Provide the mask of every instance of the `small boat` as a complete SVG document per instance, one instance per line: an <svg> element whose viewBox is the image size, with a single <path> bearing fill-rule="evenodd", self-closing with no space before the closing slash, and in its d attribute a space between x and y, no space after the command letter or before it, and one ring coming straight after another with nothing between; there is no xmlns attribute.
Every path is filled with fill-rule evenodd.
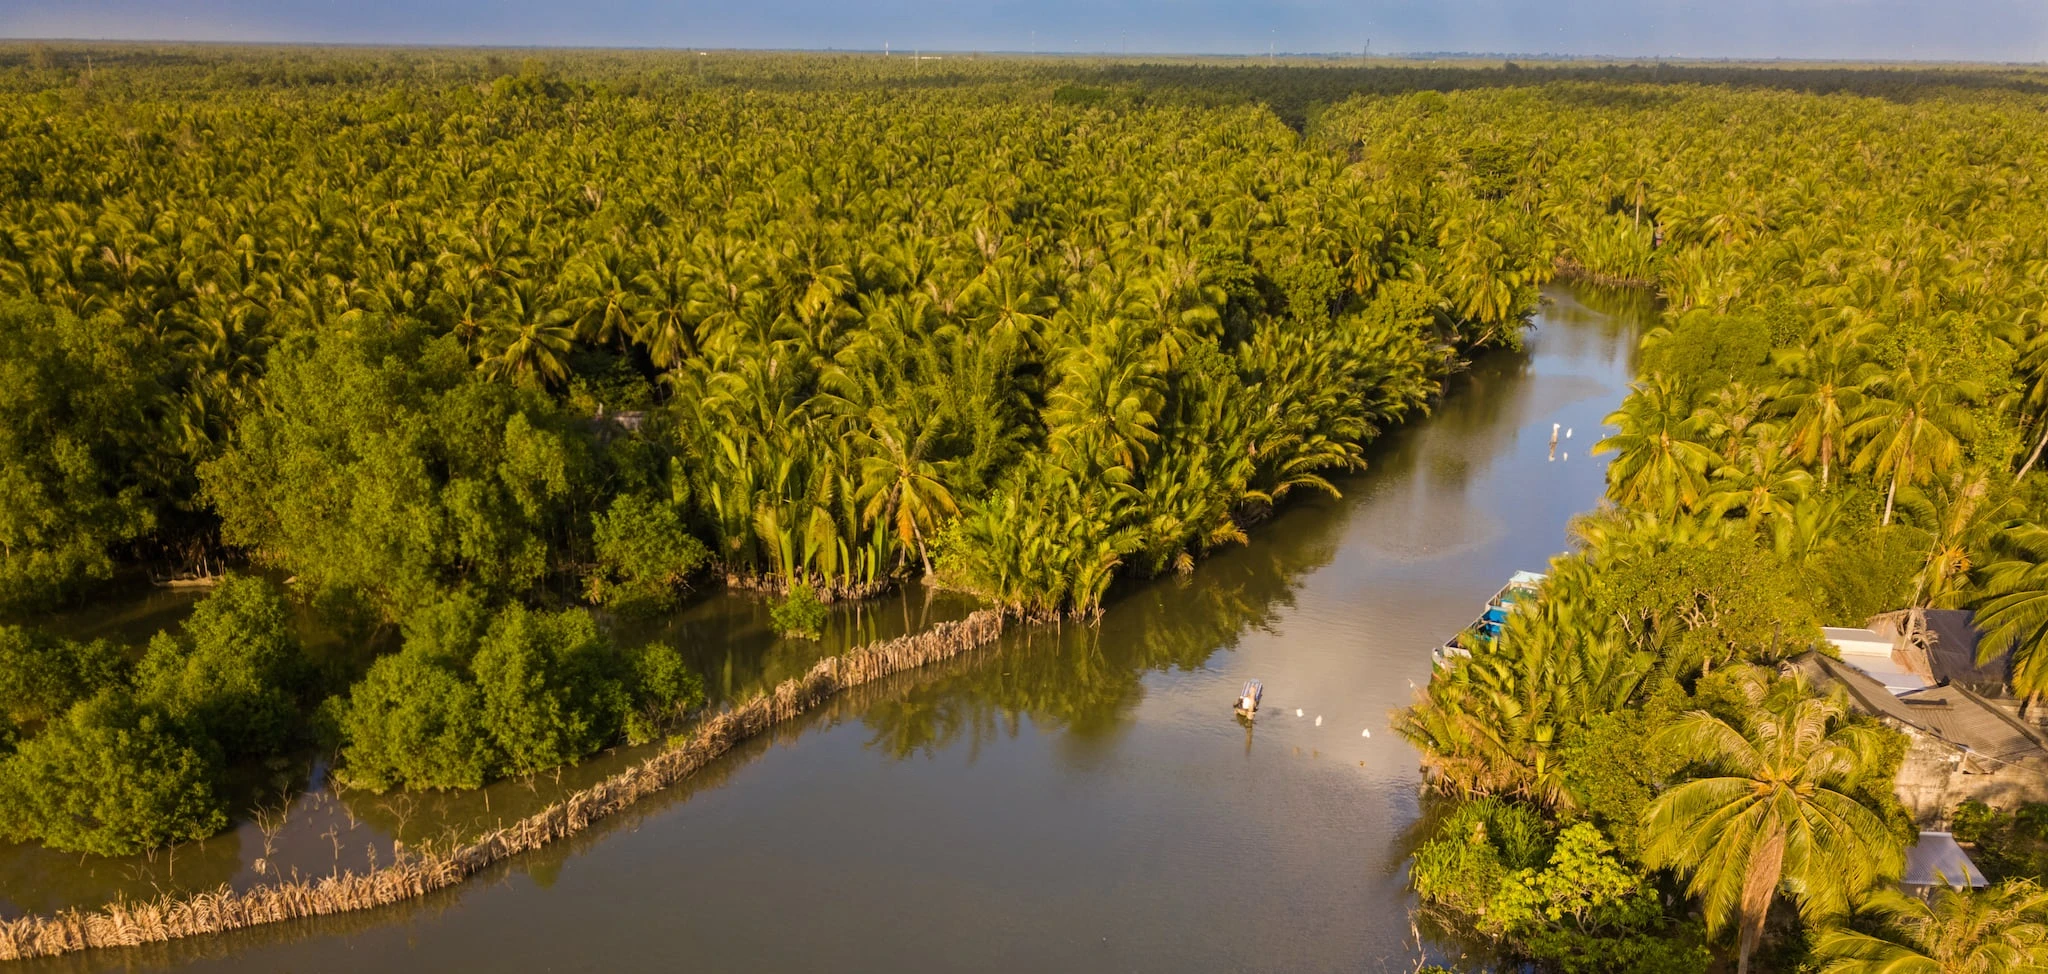
<svg viewBox="0 0 2048 974"><path fill-rule="evenodd" d="M1548 577L1544 573L1516 571L1510 579L1488 602L1474 623L1432 652L1436 666L1444 666L1451 658L1469 656L1473 647L1468 644L1474 641L1490 643L1499 636L1503 625L1519 600L1535 596L1541 584Z"/></svg>
<svg viewBox="0 0 2048 974"><path fill-rule="evenodd" d="M1235 704L1234 709L1236 713L1247 718L1255 717L1262 698L1263 688L1261 681L1251 680L1245 683L1240 695Z"/></svg>

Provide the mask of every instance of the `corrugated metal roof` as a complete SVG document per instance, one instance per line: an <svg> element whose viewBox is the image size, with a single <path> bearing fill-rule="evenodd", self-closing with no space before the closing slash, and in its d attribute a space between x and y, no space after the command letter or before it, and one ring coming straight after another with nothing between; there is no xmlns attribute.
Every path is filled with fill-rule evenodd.
<svg viewBox="0 0 2048 974"><path fill-rule="evenodd" d="M1811 651L1791 661L1790 665L1817 683L1828 682L1843 686L1859 709L1895 720L1980 755L2004 762L2048 759L2048 749L2035 732L1994 703L1960 686L1950 685L1894 695L1877 680L1847 664Z"/></svg>
<svg viewBox="0 0 2048 974"><path fill-rule="evenodd" d="M1981 634L1974 624L1974 613L1969 610L1926 610L1889 611L1869 620L1870 629L1897 643L1904 640L1911 616L1917 613L1924 624L1922 644L1925 648L1929 675L1935 683L1963 683L1978 691L2002 694L2010 674L2010 653L2003 653L1981 664L1977 660Z"/></svg>
<svg viewBox="0 0 2048 974"><path fill-rule="evenodd" d="M1959 686L1950 685L1904 695L1900 698L1925 726L1943 738L1970 747L1973 752L2008 762L2043 754L2042 742L2033 731L2003 709Z"/></svg>
<svg viewBox="0 0 2048 974"><path fill-rule="evenodd" d="M1981 888L1989 885L1987 878L1948 832L1923 832L1915 845L1907 849L1905 870L1901 880L1902 885L1925 887L1946 885L1956 888Z"/></svg>
<svg viewBox="0 0 2048 974"><path fill-rule="evenodd" d="M1841 661L1817 652L1809 651L1791 660L1788 665L1793 669L1803 673L1816 685L1839 684L1845 688L1853 702L1864 712L1888 717L1918 726L1918 720L1910 708L1878 681Z"/></svg>
<svg viewBox="0 0 2048 974"><path fill-rule="evenodd" d="M1931 639L1930 654L1937 680L1970 684L1974 687L1983 684L2005 684L2009 675L2009 654L2003 654L1981 665L1977 661L1980 634L1974 625L1973 613L1968 610L1927 610L1924 614Z"/></svg>

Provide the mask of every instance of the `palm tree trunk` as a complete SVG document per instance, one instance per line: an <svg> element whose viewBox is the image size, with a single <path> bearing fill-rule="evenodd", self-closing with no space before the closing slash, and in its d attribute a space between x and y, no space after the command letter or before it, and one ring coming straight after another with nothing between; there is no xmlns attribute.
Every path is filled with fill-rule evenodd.
<svg viewBox="0 0 2048 974"><path fill-rule="evenodd" d="M2015 483L2021 481L2041 457L2044 447L2048 447L2048 421L2044 421L2042 435L2026 462L2015 477Z"/></svg>
<svg viewBox="0 0 2048 974"><path fill-rule="evenodd" d="M1909 438L1908 444L1900 463L1894 466L1891 483L1887 492L1887 499L1881 526L1888 526L1892 515L1897 487L1901 476L1912 473L1912 453L1911 442Z"/></svg>
<svg viewBox="0 0 2048 974"><path fill-rule="evenodd" d="M1782 826L1763 842L1752 858L1742 893L1740 908L1741 925L1738 949L1738 974L1749 974L1751 957L1761 940L1769 909L1782 873L1785 838Z"/></svg>

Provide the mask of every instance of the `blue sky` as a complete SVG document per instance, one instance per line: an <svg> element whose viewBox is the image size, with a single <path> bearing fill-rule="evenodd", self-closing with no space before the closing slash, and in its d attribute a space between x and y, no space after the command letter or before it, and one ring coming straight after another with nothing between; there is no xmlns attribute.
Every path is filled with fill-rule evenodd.
<svg viewBox="0 0 2048 974"><path fill-rule="evenodd" d="M1358 51L1369 39L1375 52L1454 51L1700 57L1786 57L2048 61L2048 0L1268 0L998 0L992 3L933 0L510 0L0 0L0 36L369 43L695 47L910 49L1177 52Z"/></svg>

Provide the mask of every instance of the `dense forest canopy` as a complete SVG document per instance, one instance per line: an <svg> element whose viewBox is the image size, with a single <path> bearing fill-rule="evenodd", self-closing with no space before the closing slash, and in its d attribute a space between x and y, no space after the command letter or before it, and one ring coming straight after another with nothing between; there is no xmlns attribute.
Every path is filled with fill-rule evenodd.
<svg viewBox="0 0 2048 974"><path fill-rule="evenodd" d="M395 586L468 582L517 596L591 568L591 512L618 495L659 497L687 512L722 569L864 592L915 564L1003 602L1043 612L1093 609L1115 565L1158 570L1236 534L1245 514L1356 460L1357 445L1419 404L1461 350L1510 342L1546 270L1525 227L1496 221L1464 191L1438 191L1434 172L1368 183L1258 109L1066 105L1056 89L995 76L938 90L850 83L828 94L783 90L774 60L761 84L652 84L625 73L578 80L535 64L493 80L434 83L438 60L402 80L300 87L101 96L98 80L24 94L5 123L17 184L3 260L25 315L125 322L153 354L152 437L96 451L174 481L152 487L102 471L96 496L41 501L91 514L45 542L36 504L17 510L4 576L46 598L110 573L109 560L75 556L70 571L37 570L48 548L215 553L223 542L320 590L402 608ZM337 343L379 343L390 330L448 338L443 353L383 353L384 376L333 363ZM564 435L577 416L602 436ZM1068 495L1024 486L1068 481Z"/></svg>
<svg viewBox="0 0 2048 974"><path fill-rule="evenodd" d="M1448 804L1416 852L1412 881L1433 921L1559 970L1704 970L1716 948L1845 964L1889 950L1931 952L1938 920L1877 899L1913 829L1891 792L1904 743L1836 698L1772 667L1820 642L1819 628L1906 606L1978 607L1990 650L2015 649L2015 692L2048 691L2048 544L2040 459L2048 439L2048 221L2035 175L2048 159L2048 95L2030 70L1570 64L1339 66L615 52L545 53L33 46L0 48L0 605L26 624L1 631L0 807L7 836L109 854L209 835L229 821L225 768L317 744L341 754L340 777L367 788L463 788L561 765L622 739L647 740L703 698L673 652L613 646L593 612L658 611L716 581L774 592L782 629L815 630L820 600L859 598L919 575L1032 619L1095 615L1117 580L1187 570L1298 491L1328 491L1378 433L1424 409L1470 356L1515 345L1553 274L1661 296L1640 382L1610 421L1610 495L1505 638L1448 663L1398 720ZM235 569L182 628L142 648L70 642L33 629L36 614L136 574L210 574ZM364 637L314 666L282 619L313 611ZM2048 941L2036 893L2018 884L1928 910L2008 909Z"/></svg>

